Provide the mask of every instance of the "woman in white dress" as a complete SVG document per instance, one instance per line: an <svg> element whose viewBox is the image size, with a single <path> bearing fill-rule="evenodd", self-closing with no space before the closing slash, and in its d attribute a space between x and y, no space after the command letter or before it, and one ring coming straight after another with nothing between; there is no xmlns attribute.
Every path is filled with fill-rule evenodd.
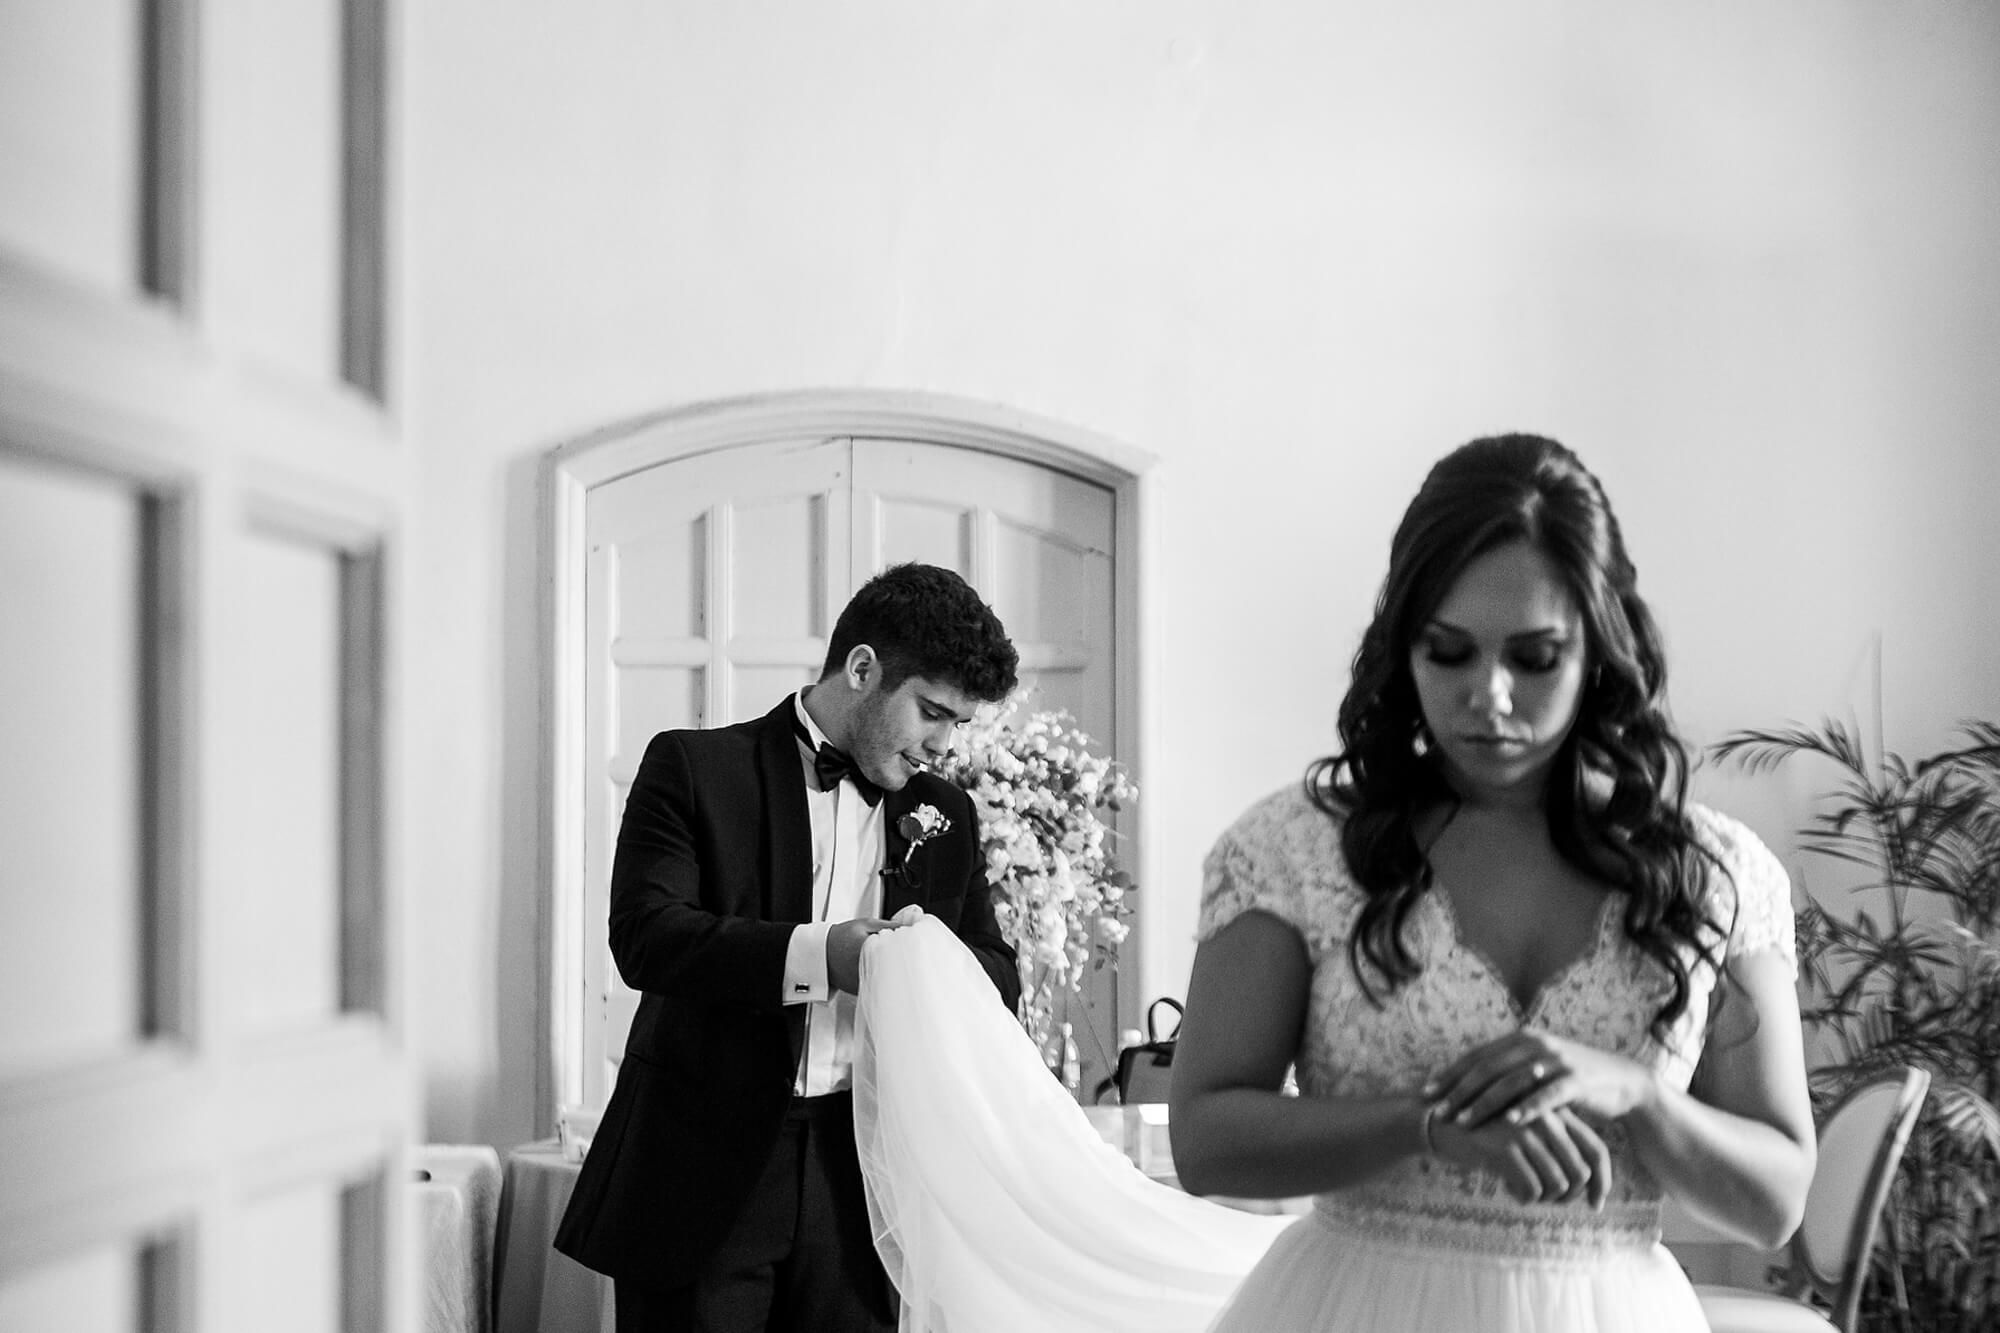
<svg viewBox="0 0 2000 1333"><path fill-rule="evenodd" d="M1450 1328L1555 1333L1678 1333L1706 1328L1692 1288L1659 1243L1659 1200L1670 1194L1710 1224L1758 1246L1775 1246L1797 1226L1816 1157L1797 1010L1789 886L1775 859L1742 824L1685 801L1686 751L1667 720L1661 644L1602 488L1570 451L1536 436L1476 440L1437 463L1398 528L1383 589L1339 714L1341 753L1312 767L1304 784L1251 807L1208 858L1197 956L1175 1066L1171 1140L1181 1183L1192 1192L1258 1197L1316 1195L1314 1211L1278 1238L1220 1315L1218 1329L1406 1333ZM1301 1096L1280 1092L1294 1064Z"/></svg>

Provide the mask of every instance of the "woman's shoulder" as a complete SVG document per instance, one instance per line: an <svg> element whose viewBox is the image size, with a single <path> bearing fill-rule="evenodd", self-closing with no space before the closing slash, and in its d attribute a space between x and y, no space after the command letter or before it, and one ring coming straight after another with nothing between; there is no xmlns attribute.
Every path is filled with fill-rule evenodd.
<svg viewBox="0 0 2000 1333"><path fill-rule="evenodd" d="M1686 808L1688 823L1699 844L1710 853L1721 873L1710 873L1707 898L1712 918L1728 937L1730 952L1739 954L1774 946L1789 957L1792 953L1791 884L1782 863L1760 836L1741 820L1706 805L1690 802Z"/></svg>
<svg viewBox="0 0 2000 1333"><path fill-rule="evenodd" d="M1697 842L1733 875L1741 871L1760 873L1773 870L1782 875L1782 866L1762 838L1740 819L1702 803L1691 801L1685 807L1687 823Z"/></svg>
<svg viewBox="0 0 2000 1333"><path fill-rule="evenodd" d="M1337 931L1343 901L1351 894L1351 880L1346 871L1338 817L1320 806L1298 782L1256 800L1220 835L1205 861L1202 911L1197 937L1205 939L1246 910L1261 909L1296 927L1316 953Z"/></svg>
<svg viewBox="0 0 2000 1333"><path fill-rule="evenodd" d="M1224 830L1217 843L1218 849L1228 846L1246 852L1283 860L1303 858L1319 861L1331 851L1337 858L1340 844L1341 816L1318 803L1308 792L1303 782L1294 782L1267 794L1251 804Z"/></svg>

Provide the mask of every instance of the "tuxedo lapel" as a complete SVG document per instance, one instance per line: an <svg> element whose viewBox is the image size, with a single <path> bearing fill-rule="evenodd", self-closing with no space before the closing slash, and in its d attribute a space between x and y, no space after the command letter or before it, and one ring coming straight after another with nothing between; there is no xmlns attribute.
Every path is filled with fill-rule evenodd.
<svg viewBox="0 0 2000 1333"><path fill-rule="evenodd" d="M756 750L765 802L770 863L769 901L764 905L769 919L776 921L804 922L811 919L811 832L800 752L794 732L794 697L788 696L764 718Z"/></svg>
<svg viewBox="0 0 2000 1333"><path fill-rule="evenodd" d="M913 903L924 903L930 896L930 886L923 881L929 847L918 847L913 858L910 854L910 841L902 832L902 817L923 804L913 790L917 783L911 783L901 791L893 791L881 802L889 808L881 814L886 824L882 830L882 916L891 917ZM916 872L916 883L912 883L904 871L906 865Z"/></svg>
<svg viewBox="0 0 2000 1333"><path fill-rule="evenodd" d="M884 843L882 916L891 917L903 907L919 901L919 897L902 872L909 844L901 829L902 816L915 808L919 802L909 786L884 794Z"/></svg>
<svg viewBox="0 0 2000 1333"><path fill-rule="evenodd" d="M925 783L936 788L936 779L918 779L898 791L885 794L885 836L883 916L893 916L900 908L914 904L926 907L940 891L952 891L938 882L941 854L946 867L953 865L953 852L947 852L944 845L960 839L972 839L976 849L978 832L976 826L963 826L964 819L950 819L946 829L923 839L913 850L903 825L906 818L928 804L936 814L942 814L939 801L925 799Z"/></svg>

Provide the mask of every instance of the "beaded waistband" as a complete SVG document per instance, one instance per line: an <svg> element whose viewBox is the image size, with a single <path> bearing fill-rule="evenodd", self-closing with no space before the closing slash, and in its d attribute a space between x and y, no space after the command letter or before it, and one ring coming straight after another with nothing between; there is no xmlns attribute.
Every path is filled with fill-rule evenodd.
<svg viewBox="0 0 2000 1333"><path fill-rule="evenodd" d="M1596 1261L1619 1253L1650 1250L1661 1238L1657 1203L1612 1203L1599 1213L1582 1204L1520 1205L1504 1198L1490 1201L1459 1197L1390 1201L1343 1193L1318 1196L1313 1207L1319 1223L1347 1237L1397 1248L1445 1252L1457 1257L1489 1256L1504 1259Z"/></svg>

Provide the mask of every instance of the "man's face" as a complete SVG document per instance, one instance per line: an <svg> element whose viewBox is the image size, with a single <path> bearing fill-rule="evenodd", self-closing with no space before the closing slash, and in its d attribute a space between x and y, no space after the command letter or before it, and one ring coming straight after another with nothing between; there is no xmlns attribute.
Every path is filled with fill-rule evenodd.
<svg viewBox="0 0 2000 1333"><path fill-rule="evenodd" d="M937 765L950 751L956 728L968 720L979 702L957 686L913 675L904 678L892 689L883 689L879 662L861 684L844 747L865 775L885 790L901 790L916 771Z"/></svg>

